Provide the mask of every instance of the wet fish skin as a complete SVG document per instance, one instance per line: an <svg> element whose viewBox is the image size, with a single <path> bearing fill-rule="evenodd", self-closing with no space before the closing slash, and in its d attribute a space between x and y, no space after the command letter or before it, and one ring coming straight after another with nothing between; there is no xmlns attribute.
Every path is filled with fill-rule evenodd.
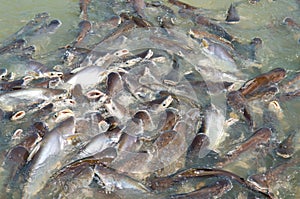
<svg viewBox="0 0 300 199"><path fill-rule="evenodd" d="M194 18L196 24L203 26L208 28L208 31L229 41L233 41L234 39L234 37L229 34L223 27L210 21L207 17L199 15L195 16L195 20Z"/></svg>
<svg viewBox="0 0 300 199"><path fill-rule="evenodd" d="M26 163L29 156L29 152L26 148L21 145L16 145L10 149L6 155L4 162L2 164L4 169L9 172L8 173L7 176L3 177L3 180L5 183L4 187L8 188L10 188L6 186L11 186L11 184L12 182L13 184L17 177L17 173L20 172L20 171Z"/></svg>
<svg viewBox="0 0 300 199"><path fill-rule="evenodd" d="M191 199L206 198L218 198L223 196L227 192L231 190L233 186L232 185L231 181L227 179L222 179L213 183L200 188L200 189L187 193L186 193L171 195L170 198L179 199L183 199L187 198Z"/></svg>
<svg viewBox="0 0 300 199"><path fill-rule="evenodd" d="M100 165L96 165L95 170L94 168L95 173L100 179L103 183L106 191L107 193L114 192L114 190L121 189L131 189L142 192L143 193L149 193L150 191L151 190L140 182L124 174L119 173L115 170L111 168L102 166Z"/></svg>
<svg viewBox="0 0 300 199"><path fill-rule="evenodd" d="M117 128L108 131L104 133L101 133L93 137L79 152L76 157L78 158L76 159L81 159L86 157L91 156L104 150L107 148L116 146L119 140L122 133L120 129L118 128Z"/></svg>
<svg viewBox="0 0 300 199"><path fill-rule="evenodd" d="M45 101L49 101L54 100L58 98L63 98L63 97L66 93L66 91L62 89L57 89L35 88L27 88L29 89L24 89L12 91L1 94L0 95L0 108L5 111L14 111L17 109L24 109L24 107L29 107L35 104L41 103Z"/></svg>
<svg viewBox="0 0 300 199"><path fill-rule="evenodd" d="M116 72L112 72L108 74L106 83L107 89L107 93L105 93L111 97L115 96L118 93L123 89L123 82L122 78L120 74Z"/></svg>
<svg viewBox="0 0 300 199"><path fill-rule="evenodd" d="M132 20L128 20L122 23L115 29L111 33L107 35L99 42L91 46L91 48L94 48L104 42L113 40L117 38L123 34L127 32L129 32L133 29L134 29L136 25L135 22L131 21Z"/></svg>
<svg viewBox="0 0 300 199"><path fill-rule="evenodd" d="M78 84L83 88L81 89L87 89L94 86L99 82L101 77L105 71L105 68L101 66L90 66L83 69L75 74L68 80L67 79L67 83L73 86L73 87Z"/></svg>
<svg viewBox="0 0 300 199"><path fill-rule="evenodd" d="M206 150L208 150L207 147L208 147L210 143L209 141L209 137L203 133L198 133L193 140L190 146L189 147L188 151L187 156L191 158L200 158L201 153Z"/></svg>
<svg viewBox="0 0 300 199"><path fill-rule="evenodd" d="M269 194L269 195L273 194L269 191L272 191L270 185L277 182L279 178L282 178L281 174L285 172L287 168L299 166L299 158L294 158L296 159L291 158L293 159L289 159L288 162L284 162L284 163L271 168L266 171L267 172L252 175L247 178L247 181L249 185L261 191Z"/></svg>
<svg viewBox="0 0 300 199"><path fill-rule="evenodd" d="M39 146L39 150L34 156L31 162L31 165L29 169L29 176L28 181L25 186L23 192L25 198L34 198L37 193L43 188L48 178L52 175L54 171L61 163L65 158L63 153L65 146L64 140L69 136L74 134L75 130L75 117L69 117L60 123L45 136Z"/></svg>
<svg viewBox="0 0 300 199"><path fill-rule="evenodd" d="M56 172L52 175L45 186L45 189L41 192L48 194L49 192L58 194L67 195L72 192L79 187L88 187L92 181L94 176L94 167L97 165L108 165L117 155L116 148L107 148L107 149L99 153L89 157L72 162L65 166L61 168Z"/></svg>
<svg viewBox="0 0 300 199"><path fill-rule="evenodd" d="M18 79L20 80L16 80L8 82L0 82L0 91L11 91L13 90L22 88L24 85L24 80L22 79Z"/></svg>
<svg viewBox="0 0 300 199"><path fill-rule="evenodd" d="M49 21L49 24L45 24L45 25L36 30L35 29L34 35L48 34L52 34L61 26L62 22L60 20L56 19Z"/></svg>
<svg viewBox="0 0 300 199"><path fill-rule="evenodd" d="M300 30L300 24L299 24L294 20L291 18L290 17L286 17L283 21L283 23L290 27Z"/></svg>
<svg viewBox="0 0 300 199"><path fill-rule="evenodd" d="M181 171L172 176L172 178L174 182L179 181L182 179L190 178L205 177L224 177L228 178L237 182L241 185L254 192L259 193L270 199L273 198L269 193L261 190L256 187L255 187L248 181L241 177L231 172L225 170L212 168L214 169L206 168L192 168Z"/></svg>
<svg viewBox="0 0 300 199"><path fill-rule="evenodd" d="M228 152L224 161L218 163L217 165L218 167L222 167L231 162L235 160L236 160L236 158L246 151L253 149L254 149L259 145L268 143L271 137L272 132L271 129L267 128L261 128L254 132L247 140L240 144L237 148L232 151Z"/></svg>
<svg viewBox="0 0 300 199"><path fill-rule="evenodd" d="M273 98L279 91L279 89L275 86L270 86L270 87L259 89L256 91L252 92L252 93L247 95L247 100L249 101L258 99L263 100L265 101Z"/></svg>
<svg viewBox="0 0 300 199"><path fill-rule="evenodd" d="M206 49L207 47L208 52L214 55L215 55L221 59L227 61L234 63L235 61L233 56L231 52L230 53L230 49L226 48L227 47L218 43L213 42L208 39L203 39L202 38L201 43Z"/></svg>
<svg viewBox="0 0 300 199"><path fill-rule="evenodd" d="M242 95L246 96L251 93L252 93L260 88L265 87L270 84L275 83L277 83L283 79L286 75L286 70L282 68L275 68L268 72L260 75L246 82L239 90L242 94Z"/></svg>

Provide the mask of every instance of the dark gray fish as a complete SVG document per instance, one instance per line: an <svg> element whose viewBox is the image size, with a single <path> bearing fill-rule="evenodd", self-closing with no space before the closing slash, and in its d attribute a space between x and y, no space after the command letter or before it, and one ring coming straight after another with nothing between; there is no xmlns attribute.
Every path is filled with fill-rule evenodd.
<svg viewBox="0 0 300 199"><path fill-rule="evenodd" d="M224 161L218 163L217 166L222 167L231 162L237 159L239 156L247 151L255 149L258 145L268 143L271 137L272 131L268 128L261 128L253 133L249 138L242 143L232 151L228 152Z"/></svg>
<svg viewBox="0 0 300 199"><path fill-rule="evenodd" d="M91 139L80 151L76 157L79 159L85 158L96 154L110 147L115 147L117 144L119 140L122 133L120 129L119 128L115 128L115 129L107 131L108 132L98 134L92 138Z"/></svg>
<svg viewBox="0 0 300 199"><path fill-rule="evenodd" d="M281 157L284 158L291 158L295 151L294 144L294 138L296 134L296 132L294 131L288 135L278 146L276 149L276 154Z"/></svg>
<svg viewBox="0 0 300 199"><path fill-rule="evenodd" d="M130 20L128 22L128 20L122 23L115 29L109 34L104 37L101 41L91 46L93 47L90 48L93 48L104 42L109 41L111 41L117 38L123 34L124 34L131 31L131 30L135 28L136 25L135 22L134 22Z"/></svg>
<svg viewBox="0 0 300 199"><path fill-rule="evenodd" d="M46 24L46 20L49 18L49 14L45 12L44 13L40 13L35 15L35 17L31 20L23 27L15 33L5 40L6 41L9 43L13 42L13 41L21 39L31 35L35 34L35 32Z"/></svg>
<svg viewBox="0 0 300 199"><path fill-rule="evenodd" d="M146 4L145 4L144 0L133 0L133 6L135 10L140 17L145 18L145 16L144 9L146 8Z"/></svg>
<svg viewBox="0 0 300 199"><path fill-rule="evenodd" d="M0 50L0 55L11 51L15 49L21 49L24 45L27 42L23 39L19 39L15 40L5 46L1 47Z"/></svg>
<svg viewBox="0 0 300 199"><path fill-rule="evenodd" d="M251 93L252 94L247 95L247 100L253 100L258 99L266 101L272 99L279 91L279 89L275 86L271 86L269 87L260 89Z"/></svg>
<svg viewBox="0 0 300 199"><path fill-rule="evenodd" d="M229 41L233 41L234 39L234 37L229 34L223 27L217 24L212 22L211 20L204 16L198 15L194 18L196 24L206 27L210 33L214 34L223 38Z"/></svg>
<svg viewBox="0 0 300 199"><path fill-rule="evenodd" d="M36 36L37 35L46 34L51 34L55 33L56 30L61 26L62 22L60 20L54 19L55 20L51 20L49 24L46 24L40 28L35 31Z"/></svg>
<svg viewBox="0 0 300 199"><path fill-rule="evenodd" d="M240 18L238 13L234 4L231 4L228 10L226 19L225 20L226 22L231 23L236 23L240 21Z"/></svg>
<svg viewBox="0 0 300 199"><path fill-rule="evenodd" d="M0 91L10 91L15 89L19 89L23 87L24 85L24 80L22 79L17 80L8 82L0 82Z"/></svg>
<svg viewBox="0 0 300 199"><path fill-rule="evenodd" d="M17 174L23 167L26 163L29 156L29 152L24 146L18 145L11 148L6 155L5 159L3 163L3 170L4 168L7 172L5 178L2 175L3 182L5 183L4 187L8 188L10 188L6 186L12 186L9 184L14 183L15 179L16 181Z"/></svg>
<svg viewBox="0 0 300 199"><path fill-rule="evenodd" d="M224 170L218 169L198 168L191 168L183 171L181 171L174 175L172 177L173 182L177 182L181 179L191 178L204 177L224 177L228 178L237 182L241 185L254 192L259 193L268 198L272 198L272 196L268 193L259 189L251 184L243 178L231 172ZM172 185L172 183L168 183L165 185Z"/></svg>
<svg viewBox="0 0 300 199"><path fill-rule="evenodd" d="M112 72L108 74L106 84L107 89L106 87L107 93L105 93L111 97L114 96L120 92L123 88L123 83L122 78L120 74L116 72Z"/></svg>
<svg viewBox="0 0 300 199"><path fill-rule="evenodd" d="M191 199L208 198L219 198L223 196L227 192L231 190L233 186L232 185L231 181L227 179L222 179L213 183L200 188L200 189L187 193L186 193L171 195L170 198L179 199L185 199L187 198Z"/></svg>
<svg viewBox="0 0 300 199"><path fill-rule="evenodd" d="M136 136L126 133L122 133L122 134L119 140L118 145L118 150L121 151L134 152L138 152L141 147L143 143L144 142L141 142L138 136Z"/></svg>
<svg viewBox="0 0 300 199"><path fill-rule="evenodd" d="M266 171L266 172L258 174L255 174L248 177L247 181L249 185L261 191L266 193L271 194L270 191L271 186L273 183L277 183L278 179L283 180L283 174L287 169L291 167L295 167L295 168L299 166L299 158L294 158L296 159L290 159L289 161L271 168ZM286 180L290 180L287 176Z"/></svg>
<svg viewBox="0 0 300 199"><path fill-rule="evenodd" d="M197 159L203 157L202 155L206 154L207 151L208 153L208 148L207 148L209 145L210 144L209 137L203 133L200 133L196 135L191 144L189 147L187 154L188 157L193 159L193 158Z"/></svg>

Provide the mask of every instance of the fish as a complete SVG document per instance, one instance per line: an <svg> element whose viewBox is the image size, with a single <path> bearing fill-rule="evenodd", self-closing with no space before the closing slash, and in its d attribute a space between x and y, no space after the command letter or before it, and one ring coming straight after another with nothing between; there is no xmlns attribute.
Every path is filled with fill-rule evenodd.
<svg viewBox="0 0 300 199"><path fill-rule="evenodd" d="M97 134L97 135L90 139L90 141L84 146L82 148L76 156L76 159L80 159L88 157L100 152L110 147L115 147L117 144L120 138L122 133L120 129L119 128L115 128L115 129L107 131L107 132Z"/></svg>
<svg viewBox="0 0 300 199"><path fill-rule="evenodd" d="M41 103L46 101L47 102L53 101L56 99L62 98L66 95L66 91L62 89L30 88L26 89L24 89L7 92L6 93L0 94L0 108L5 111L14 111L18 110L31 106L35 104L41 104Z"/></svg>
<svg viewBox="0 0 300 199"><path fill-rule="evenodd" d="M233 56L229 49L222 45L211 41L212 40L206 39L202 39L201 41L201 45L205 48L203 49L207 49L207 52L216 56L222 60L229 61L227 62L235 63L234 57Z"/></svg>
<svg viewBox="0 0 300 199"><path fill-rule="evenodd" d="M196 24L206 27L208 29L208 33L209 32L223 38L229 41L233 41L235 38L231 35L221 26L215 23L214 23L206 17L201 15L196 15L194 19Z"/></svg>
<svg viewBox="0 0 300 199"><path fill-rule="evenodd" d="M227 15L225 21L228 23L236 23L240 21L240 17L236 9L236 5L235 7L233 3L232 2L227 12Z"/></svg>
<svg viewBox="0 0 300 199"><path fill-rule="evenodd" d="M128 20L122 23L109 34L105 36L102 40L92 45L91 48L93 49L97 46L104 42L108 42L114 40L123 34L124 34L133 30L136 26L135 22L131 21L132 20Z"/></svg>
<svg viewBox="0 0 300 199"><path fill-rule="evenodd" d="M295 29L300 30L300 24L299 24L292 19L293 18L287 17L283 20L283 24L284 24L290 27Z"/></svg>
<svg viewBox="0 0 300 199"><path fill-rule="evenodd" d="M17 79L19 80L16 80L8 82L0 82L0 91L10 91L19 89L25 87L24 83L26 82L22 79Z"/></svg>
<svg viewBox="0 0 300 199"><path fill-rule="evenodd" d="M33 19L32 19L21 28L15 33L8 37L5 41L9 42L8 43L20 40L24 40L24 37L33 35L36 31L45 25L46 21L50 17L48 13L46 12L42 12L44 13L39 13L35 15Z"/></svg>
<svg viewBox="0 0 300 199"><path fill-rule="evenodd" d="M145 1L143 0L131 0L133 1L133 5L134 9L136 12L140 17L145 18L145 14L144 11L146 7Z"/></svg>
<svg viewBox="0 0 300 199"><path fill-rule="evenodd" d="M112 97L116 95L122 90L123 90L123 83L122 78L120 74L116 72L112 72L107 75L106 86L107 87L106 90L107 90L106 94L111 97Z"/></svg>
<svg viewBox="0 0 300 199"><path fill-rule="evenodd" d="M243 178L231 172L225 170L212 168L214 169L206 168L190 168L185 170L177 172L176 174L172 175L172 177L173 181L180 182L180 179L196 178L201 177L223 177L228 178L237 182L241 185L254 192L259 193L264 196L268 198L274 198L270 194L255 187L253 185Z"/></svg>
<svg viewBox="0 0 300 199"><path fill-rule="evenodd" d="M231 190L233 186L230 180L226 179L222 179L208 185L204 186L197 190L191 192L178 194L171 195L169 198L179 199L183 199L187 198L191 199L204 198L218 198L223 196L227 192Z"/></svg>
<svg viewBox="0 0 300 199"><path fill-rule="evenodd" d="M227 153L224 161L217 163L218 168L219 167L223 167L229 163L237 159L240 155L249 150L253 150L254 149L259 145L268 143L271 137L272 133L271 129L267 128L261 128L256 131L246 140L239 145L233 150Z"/></svg>
<svg viewBox="0 0 300 199"><path fill-rule="evenodd" d="M297 159L289 159L288 161L271 168L266 171L267 172L256 174L250 175L247 179L247 181L249 185L254 187L262 192L264 192L270 194L271 194L272 188L270 185L273 183L278 183L276 182L280 179L278 178L282 179L282 175L280 175L286 171L286 170L292 166L295 167L299 166L299 159L295 158ZM286 180L291 180L288 178L286 178Z"/></svg>
<svg viewBox="0 0 300 199"><path fill-rule="evenodd" d="M208 152L209 152L208 147L210 144L209 137L203 133L198 133L194 138L192 142L189 147L187 154L187 157L192 158L196 158L196 159L204 157Z"/></svg>
<svg viewBox="0 0 300 199"><path fill-rule="evenodd" d="M50 34L56 33L55 32L62 24L61 20L55 19L48 22L50 23L43 26L36 30L34 34L36 35L47 34L45 33Z"/></svg>
<svg viewBox="0 0 300 199"><path fill-rule="evenodd" d="M88 18L88 13L87 11L88 5L90 2L90 0L79 0L80 15L81 15L84 20L87 20Z"/></svg>
<svg viewBox="0 0 300 199"><path fill-rule="evenodd" d="M39 148L37 153L33 156L29 170L29 177L23 191L24 198L34 198L39 191L43 188L47 181L47 180L62 163L66 155L64 152L66 145L65 141L67 137L75 133L75 117L69 117L60 123L46 135L44 137L40 144L37 147Z"/></svg>
<svg viewBox="0 0 300 199"><path fill-rule="evenodd" d="M43 190L39 194L39 195L43 194L47 194L51 193L52 197L59 195L63 195L65 196L69 194L74 192L79 187L88 187L93 180L95 175L94 170L95 165L106 165L110 163L114 159L116 155L116 148L107 148L107 149L99 153L92 156L77 160L70 163L64 166L54 173L49 179Z"/></svg>
<svg viewBox="0 0 300 199"><path fill-rule="evenodd" d="M20 49L25 45L26 41L23 39L19 39L15 40L5 46L1 47L0 50L0 55L11 51L15 49Z"/></svg>
<svg viewBox="0 0 300 199"><path fill-rule="evenodd" d="M106 193L114 192L115 190L122 189L134 190L139 191L143 193L149 193L150 191L151 190L140 182L124 174L120 173L118 173L118 171L108 167L105 167L100 165L96 165L94 170L96 175L99 177L104 186Z"/></svg>
<svg viewBox="0 0 300 199"><path fill-rule="evenodd" d="M97 66L90 66L83 69L78 72L72 76L70 77L72 78L68 79L66 83L70 84L73 87L78 84L83 88L81 89L85 90L94 86L100 81L102 77L105 72L105 68L101 66Z"/></svg>
<svg viewBox="0 0 300 199"><path fill-rule="evenodd" d="M75 41L72 46L74 47L78 46L91 30L92 25L90 21L84 20L80 22L79 22L78 26L80 31L78 34L78 35Z"/></svg>
<svg viewBox="0 0 300 199"><path fill-rule="evenodd" d="M268 72L263 74L259 75L252 79L247 81L239 90L244 97L245 95L245 97L255 91L268 85L273 83L277 83L281 81L286 75L286 70L282 68L275 68Z"/></svg>
<svg viewBox="0 0 300 199"><path fill-rule="evenodd" d="M281 143L279 143L278 147L276 149L276 154L281 157L284 158L291 158L293 155L295 151L294 145L293 141L296 134L296 132L294 131L288 135Z"/></svg>

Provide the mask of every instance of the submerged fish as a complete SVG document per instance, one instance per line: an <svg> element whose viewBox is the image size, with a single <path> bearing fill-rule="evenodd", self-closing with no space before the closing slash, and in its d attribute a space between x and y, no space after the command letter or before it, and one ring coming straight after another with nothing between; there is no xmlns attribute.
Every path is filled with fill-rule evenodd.
<svg viewBox="0 0 300 199"><path fill-rule="evenodd" d="M1 94L0 95L0 108L5 111L14 111L18 109L22 109L26 107L29 107L33 105L39 104L43 102L48 102L62 98L65 94L66 96L66 91L62 89L56 89L36 88L27 88L29 89L24 89L13 91L8 92Z"/></svg>
<svg viewBox="0 0 300 199"><path fill-rule="evenodd" d="M233 186L232 185L231 181L226 179L221 179L223 180L219 180L211 184L204 186L197 190L187 193L186 193L171 195L170 198L179 199L183 199L190 198L188 199L207 198L217 198L221 197L227 192L231 190Z"/></svg>
<svg viewBox="0 0 300 199"><path fill-rule="evenodd" d="M231 162L237 159L238 155L239 156L246 151L255 149L258 145L263 144L265 144L270 140L272 132L271 131L269 128L262 128L254 132L252 136L238 146L234 150L227 153L225 161L220 162L216 165L222 167Z"/></svg>

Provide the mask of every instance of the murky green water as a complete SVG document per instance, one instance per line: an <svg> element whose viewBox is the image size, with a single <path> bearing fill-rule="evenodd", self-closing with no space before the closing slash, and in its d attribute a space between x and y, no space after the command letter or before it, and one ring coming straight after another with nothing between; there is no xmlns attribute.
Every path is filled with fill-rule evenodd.
<svg viewBox="0 0 300 199"><path fill-rule="evenodd" d="M256 36L263 40L263 45L258 54L258 59L261 64L261 72L266 72L273 68L282 67L289 71L300 71L300 31L291 29L282 24L284 17L292 17L296 22L300 23L300 4L295 0L280 0L275 1L269 0L262 0L257 4L253 5L241 0L237 1L229 0L215 0L211 1L203 0L186 0L186 2L203 9L202 14L216 20L241 42L246 43ZM38 13L44 12L48 12L52 19L58 19L62 21L62 25L55 34L49 36L40 40L36 40L39 49L38 53L42 54L56 49L73 41L76 34L76 30L79 20L79 9L77 0L21 0L23 1L12 0L8 1L0 0L0 43L23 26ZM282 122L282 126L281 131L287 131L294 130L298 131L295 141L296 149L299 153L300 147L300 137L299 132L300 127L299 118L300 110L299 99L291 102L283 103L282 106L285 117ZM239 14L241 18L240 23L236 24L226 24L224 21L228 7L232 2L236 3ZM237 169L236 173L247 176L241 168L228 168L232 170ZM292 181L293 189L300 186L299 179ZM281 133L279 138L283 139L285 133ZM300 196L299 190L295 195ZM258 166L253 163L253 167ZM295 172L292 169L291 173Z"/></svg>

